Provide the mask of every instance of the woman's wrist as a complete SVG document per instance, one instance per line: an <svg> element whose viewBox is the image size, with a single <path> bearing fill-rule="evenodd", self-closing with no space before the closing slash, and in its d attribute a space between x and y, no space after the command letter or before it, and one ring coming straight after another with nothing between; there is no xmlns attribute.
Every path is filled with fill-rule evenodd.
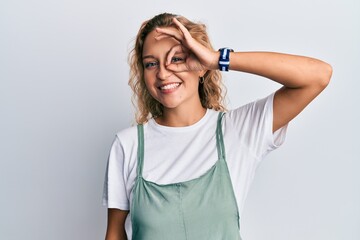
<svg viewBox="0 0 360 240"><path fill-rule="evenodd" d="M233 52L234 52L234 50L230 48L220 48L219 51L220 53L218 65L220 71L227 71L229 70L230 60L230 53Z"/></svg>
<svg viewBox="0 0 360 240"><path fill-rule="evenodd" d="M219 64L220 52L218 51L214 51L213 54L211 68L211 70L219 70Z"/></svg>

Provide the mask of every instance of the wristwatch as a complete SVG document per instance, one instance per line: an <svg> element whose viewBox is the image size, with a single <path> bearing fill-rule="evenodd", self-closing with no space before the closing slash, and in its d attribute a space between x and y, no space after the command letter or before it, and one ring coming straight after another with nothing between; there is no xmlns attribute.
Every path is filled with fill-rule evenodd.
<svg viewBox="0 0 360 240"><path fill-rule="evenodd" d="M221 48L219 49L220 53L219 62L219 70L222 71L228 71L230 62L230 57L229 59L230 53L230 52L234 52L234 50L230 48Z"/></svg>

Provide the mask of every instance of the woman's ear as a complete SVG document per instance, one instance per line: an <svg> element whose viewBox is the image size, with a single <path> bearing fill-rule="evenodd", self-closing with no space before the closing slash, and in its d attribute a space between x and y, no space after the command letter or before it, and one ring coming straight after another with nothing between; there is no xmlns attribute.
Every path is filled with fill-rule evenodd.
<svg viewBox="0 0 360 240"><path fill-rule="evenodd" d="M207 72L207 70L202 70L200 71L199 72L199 77L204 77L204 76Z"/></svg>

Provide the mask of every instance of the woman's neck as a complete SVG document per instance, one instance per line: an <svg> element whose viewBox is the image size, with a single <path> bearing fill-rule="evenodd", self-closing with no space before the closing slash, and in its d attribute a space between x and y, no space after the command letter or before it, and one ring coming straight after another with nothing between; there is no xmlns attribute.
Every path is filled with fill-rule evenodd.
<svg viewBox="0 0 360 240"><path fill-rule="evenodd" d="M192 125L199 121L206 113L206 108L202 107L200 103L200 106L189 108L174 108L170 109L164 108L162 116L156 118L155 121L159 124L164 126L175 127L183 127Z"/></svg>

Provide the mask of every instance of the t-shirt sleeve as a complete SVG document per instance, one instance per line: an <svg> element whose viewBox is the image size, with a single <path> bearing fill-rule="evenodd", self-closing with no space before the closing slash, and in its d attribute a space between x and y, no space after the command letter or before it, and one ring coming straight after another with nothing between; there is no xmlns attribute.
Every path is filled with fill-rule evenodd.
<svg viewBox="0 0 360 240"><path fill-rule="evenodd" d="M109 208L115 208L123 210L129 210L129 202L126 191L126 187L124 165L124 152L120 142L117 136L116 136L113 142L109 155L106 169L102 201L104 206L106 206Z"/></svg>
<svg viewBox="0 0 360 240"><path fill-rule="evenodd" d="M285 139L287 128L287 124L273 133L272 131L273 125L273 105L274 93L273 93L266 97L247 104L231 111L229 113L232 124L235 129L235 133L239 135L238 138L241 139L241 144L245 144L251 152L255 155L257 159L261 160L266 154L282 145Z"/></svg>

